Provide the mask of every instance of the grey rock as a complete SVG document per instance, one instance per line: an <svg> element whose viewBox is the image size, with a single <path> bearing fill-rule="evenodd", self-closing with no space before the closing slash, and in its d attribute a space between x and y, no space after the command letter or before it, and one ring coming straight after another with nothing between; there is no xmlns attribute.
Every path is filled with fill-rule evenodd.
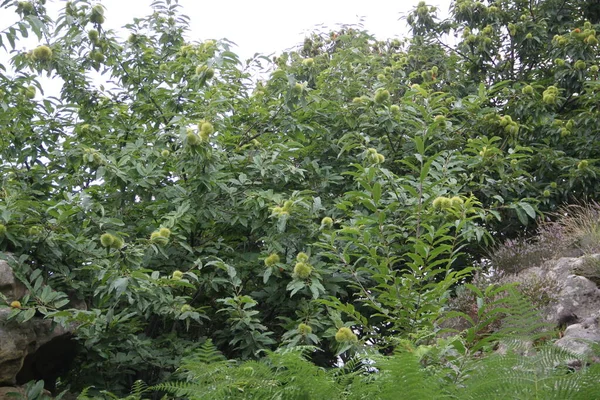
<svg viewBox="0 0 600 400"><path fill-rule="evenodd" d="M24 296L27 292L26 288L14 275L12 269L9 265L5 260L0 259L0 293L6 296L9 301L18 300Z"/></svg>
<svg viewBox="0 0 600 400"><path fill-rule="evenodd" d="M589 355L592 351L592 345L600 343L600 329L597 318L588 318L581 322L568 326L564 332L564 336L556 342L556 345L577 354L584 355Z"/></svg>
<svg viewBox="0 0 600 400"><path fill-rule="evenodd" d="M22 323L7 319L13 309L6 307L0 307L0 386L12 386L26 382L31 379L56 378L58 373L63 372L64 362L74 355L75 343L71 340L72 334L72 329L63 327L43 318L35 316L26 322ZM8 302L21 299L27 292L26 288L15 278L9 265L4 261L0 261L0 292L6 297ZM48 365L52 371L48 371Z"/></svg>
<svg viewBox="0 0 600 400"><path fill-rule="evenodd" d="M558 290L552 294L556 300L543 311L544 319L549 322L564 330L562 338L555 344L576 354L585 355L591 354L593 344L600 344L600 289L595 282L585 277L577 275L577 271L581 268L585 261L585 257L564 257L557 260L548 261L543 266L528 268L517 275L524 280L533 275L538 277L551 279L557 282ZM595 258L600 259L600 255L591 255Z"/></svg>
<svg viewBox="0 0 600 400"><path fill-rule="evenodd" d="M54 339L64 337L70 337L71 333L68 329L52 323L52 321L34 317L25 323L21 323L5 320L11 310L5 309L0 309L0 385L13 385L17 383L17 374L23 373L22 368L28 356L33 356L42 347Z"/></svg>
<svg viewBox="0 0 600 400"><path fill-rule="evenodd" d="M548 262L542 267L531 268L525 271L524 274L535 274L540 277L552 279L559 283L559 288L558 292L553 294L556 299L544 312L544 316L546 321L560 325L568 325L595 316L600 310L600 290L594 282L584 277L575 274L576 270L583 264L584 258L564 258ZM565 315L573 315L577 317L572 319L565 324L563 322Z"/></svg>

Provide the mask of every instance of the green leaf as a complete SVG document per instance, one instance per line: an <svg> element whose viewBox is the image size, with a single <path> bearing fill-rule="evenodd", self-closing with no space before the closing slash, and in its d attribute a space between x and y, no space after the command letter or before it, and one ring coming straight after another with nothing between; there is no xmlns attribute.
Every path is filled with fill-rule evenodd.
<svg viewBox="0 0 600 400"><path fill-rule="evenodd" d="M21 319L20 317L21 322L26 322L33 318L36 312L36 309L34 308L29 308L22 312Z"/></svg>
<svg viewBox="0 0 600 400"><path fill-rule="evenodd" d="M529 204L524 202L520 202L519 205L527 214L531 219L535 219L536 215L536 213L533 207Z"/></svg>
<svg viewBox="0 0 600 400"><path fill-rule="evenodd" d="M373 185L372 190L372 194L375 204L378 204L381 198L382 190L381 184L379 182L375 182Z"/></svg>
<svg viewBox="0 0 600 400"><path fill-rule="evenodd" d="M263 283L267 283L273 271L274 270L270 267L269 267L265 269L263 273Z"/></svg>

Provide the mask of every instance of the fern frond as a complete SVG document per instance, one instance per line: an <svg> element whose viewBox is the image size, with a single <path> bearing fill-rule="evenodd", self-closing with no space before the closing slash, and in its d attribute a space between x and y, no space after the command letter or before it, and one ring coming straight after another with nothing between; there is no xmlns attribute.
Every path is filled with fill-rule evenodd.
<svg viewBox="0 0 600 400"><path fill-rule="evenodd" d="M600 391L600 364L596 363L586 368L578 373L582 374L579 381L580 387L578 391L572 398L574 400L586 400L590 399L597 398Z"/></svg>
<svg viewBox="0 0 600 400"><path fill-rule="evenodd" d="M141 398L141 395L145 393L147 391L148 387L142 380L138 380L136 381L135 381L131 388L130 395L137 399Z"/></svg>
<svg viewBox="0 0 600 400"><path fill-rule="evenodd" d="M160 391L191 400L249 399L282 400L327 399L375 399L388 400L474 399L522 399L579 400L595 398L600 391L600 366L596 365L574 372L567 368L567 362L581 357L566 350L549 344L536 348L528 341L515 338L505 341L506 353L497 352L486 357L470 357L458 367L462 373L449 376L447 366L440 368L431 365L424 369L418 354L408 351L388 357L377 354L353 358L342 367L330 370L318 367L306 359L311 348L285 348L280 351L270 352L261 360L238 363L222 360L206 363L197 360L206 360L205 356L189 358L186 362L189 367L187 382L174 382L158 385L147 389Z"/></svg>
<svg viewBox="0 0 600 400"><path fill-rule="evenodd" d="M277 396L281 396L282 399L325 398L339 398L339 394L341 389L337 384L331 374L324 369L315 365L307 359L307 347L298 347L296 351L274 352L269 354L265 361L270 365L275 374L276 379L280 382L280 387L276 392Z"/></svg>
<svg viewBox="0 0 600 400"><path fill-rule="evenodd" d="M373 398L385 400L393 400L401 398L408 400L440 399L444 396L437 378L427 375L421 366L418 359L414 354L406 352L389 357L377 356L373 358L372 373L364 374L357 379L347 388L349 393L348 399L362 399Z"/></svg>
<svg viewBox="0 0 600 400"><path fill-rule="evenodd" d="M533 340L545 336L552 328L549 324L543 321L539 313L525 297L517 291L513 283L502 285L491 285L484 291L470 284L465 284L465 289L471 291L477 302L477 310L476 315L469 315L463 312L450 312L445 319L460 318L471 325L464 333L468 348L474 353L507 338L529 340Z"/></svg>
<svg viewBox="0 0 600 400"><path fill-rule="evenodd" d="M370 360L366 360L361 357L355 356L345 362L343 366L332 370L331 373L332 378L342 387L346 387L351 385L352 381L363 375L373 371L375 367L372 367L373 362Z"/></svg>
<svg viewBox="0 0 600 400"><path fill-rule="evenodd" d="M549 330L554 329L552 325L543 321L539 312L513 285L506 289L505 305L510 311L503 317L501 328L497 333L504 338L508 337L517 338L537 339L545 335Z"/></svg>
<svg viewBox="0 0 600 400"><path fill-rule="evenodd" d="M586 384L586 373L581 371L573 374L566 366L568 361L578 358L579 356L553 345L546 345L538 349L530 349L530 354L523 356L522 354L511 351L505 355L495 354L476 361L475 365L458 390L458 397L462 399L506 399L510 398L519 399L548 399L565 400L578 398L580 391L591 385ZM598 389L597 383L594 388ZM600 378L597 374L596 379Z"/></svg>
<svg viewBox="0 0 600 400"><path fill-rule="evenodd" d="M176 382L157 385L149 389L165 392L193 400L198 399L206 400L211 399L286 399L339 398L340 389L333 378L323 369L316 366L307 360L307 352L314 351L314 347L305 347L294 349L285 349L279 352L267 353L266 357L258 361L247 361L240 364L210 356L210 350L207 346L200 356L196 355L186 359L182 366L187 376L187 382ZM215 361L208 363L204 362L212 357Z"/></svg>
<svg viewBox="0 0 600 400"><path fill-rule="evenodd" d="M194 398L195 393L199 393L197 391L202 389L194 382L185 382L178 381L174 382L170 382L158 384L153 386L149 388L149 390L161 392L165 392L179 397L189 397L190 399Z"/></svg>
<svg viewBox="0 0 600 400"><path fill-rule="evenodd" d="M214 344L211 339L207 339L196 351L193 356L195 362L206 364L210 364L216 362L225 360L225 358L222 354L217 348Z"/></svg>
<svg viewBox="0 0 600 400"><path fill-rule="evenodd" d="M90 387L85 387L78 396L78 400L90 400L90 398L88 395L89 389L90 391Z"/></svg>

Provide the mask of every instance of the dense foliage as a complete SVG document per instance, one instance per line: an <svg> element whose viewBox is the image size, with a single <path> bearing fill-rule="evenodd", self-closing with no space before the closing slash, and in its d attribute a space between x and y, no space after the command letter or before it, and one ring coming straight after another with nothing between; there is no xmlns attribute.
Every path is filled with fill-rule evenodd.
<svg viewBox="0 0 600 400"><path fill-rule="evenodd" d="M410 39L380 41L356 27L311 34L298 49L276 57L239 60L226 40L187 41L185 35L189 22L173 0L155 1L153 14L126 25L131 34L125 41L104 27L104 6L84 0L68 1L56 21L47 16L43 0L25 2L1 1L0 11L20 13L20 22L0 33L0 46L12 52L11 71L0 64L0 177L0 247L31 292L12 313L21 322L39 313L60 323L76 323L80 355L73 370L60 381L76 392L90 386L119 393L128 392L137 379L151 385L166 381L185 358L209 349L227 359L241 361L237 372L259 371L263 380L287 361L308 374L322 375L324 392L375 396L352 379L390 379L385 373L378 377L343 376L342 364L376 370L355 358L368 349L384 355L405 351L420 355L404 363L427 366L428 375L456 382L474 353L491 350L493 340L523 331L505 328L488 338L494 307L507 311L503 301L510 301L524 320L531 321L519 298L509 287L470 288L477 300L470 328L440 345L438 333L453 289L466 280L488 244L529 231L538 216L572 200L598 197L599 127L598 40L594 29L600 24L598 4L592 1L456 0L449 21L438 21L433 8L421 3L406 19L413 31ZM44 95L45 75L63 84L58 96ZM188 357L188 378L200 385L206 377ZM38 36L39 46L20 52L18 42L31 34ZM338 381L320 368L331 366ZM269 352L266 361L252 361ZM85 309L70 306L84 301ZM309 346L299 355L297 346Z"/></svg>

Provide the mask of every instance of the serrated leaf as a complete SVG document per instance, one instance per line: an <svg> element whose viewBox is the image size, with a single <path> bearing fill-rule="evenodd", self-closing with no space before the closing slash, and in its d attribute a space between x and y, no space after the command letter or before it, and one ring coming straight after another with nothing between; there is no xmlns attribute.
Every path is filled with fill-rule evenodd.
<svg viewBox="0 0 600 400"><path fill-rule="evenodd" d="M263 283L267 283L269 279L272 274L273 271L271 267L269 267L265 269L263 273Z"/></svg>

